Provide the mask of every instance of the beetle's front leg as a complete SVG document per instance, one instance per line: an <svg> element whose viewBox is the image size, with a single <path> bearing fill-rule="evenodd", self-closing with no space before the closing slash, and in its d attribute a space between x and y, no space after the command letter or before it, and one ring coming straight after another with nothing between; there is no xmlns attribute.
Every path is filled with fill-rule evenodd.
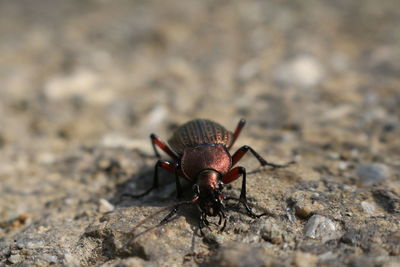
<svg viewBox="0 0 400 267"><path fill-rule="evenodd" d="M226 226L227 221L225 213L224 214L223 210L221 210L219 216L220 214L220 219L219 224L221 224L223 218L224 222L222 228L221 226L220 232L223 232ZM221 218L222 216L222 220Z"/></svg>
<svg viewBox="0 0 400 267"><path fill-rule="evenodd" d="M180 172L182 176L182 171L181 171L179 163L174 163L174 172L176 181L176 185L177 195L178 200L181 200L183 197L183 191L179 178L179 176Z"/></svg>
<svg viewBox="0 0 400 267"><path fill-rule="evenodd" d="M203 212L201 212L199 220L199 229L202 236L206 236L205 235L203 231L204 226L208 226L209 223L207 219L206 218L206 214Z"/></svg>
<svg viewBox="0 0 400 267"><path fill-rule="evenodd" d="M163 160L158 160L155 166L153 178L153 185L147 190L141 194L136 195L128 194L127 193L122 195L123 196L129 197L132 198L139 198L144 196L148 194L153 190L159 187L159 174L158 172L159 168L162 168L168 171L168 172L177 173L177 171L175 167L175 164L169 161ZM178 178L179 177L175 178L178 179Z"/></svg>
<svg viewBox="0 0 400 267"><path fill-rule="evenodd" d="M246 189L246 169L243 167L235 167L230 171L222 178L222 182L226 184L227 184L237 179L241 176L242 176L242 184L241 193L239 198L239 202L243 204L247 211L250 216L256 218L266 215L266 213L258 214L254 213L251 208L248 204L247 202Z"/></svg>

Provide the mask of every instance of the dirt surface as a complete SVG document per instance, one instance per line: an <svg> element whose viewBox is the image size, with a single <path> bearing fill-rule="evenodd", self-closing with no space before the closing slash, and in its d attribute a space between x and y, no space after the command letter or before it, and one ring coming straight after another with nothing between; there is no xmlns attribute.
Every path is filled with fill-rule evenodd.
<svg viewBox="0 0 400 267"><path fill-rule="evenodd" d="M400 266L400 10L398 0L374 1L178 1L29 1L0 1L0 265L37 266L59 265L74 266L362 266ZM247 118L247 125L233 150L248 144L271 162L282 163L296 159L296 164L284 169L261 168L255 158L247 156L239 163L248 170L248 197L255 212L269 214L257 219L249 217L244 208L231 201L227 203L228 222L224 233L212 224L200 237L198 226L199 211L193 206L183 207L168 224L157 226L176 202L174 176L162 172L162 187L144 198L135 200L121 197L126 193L139 194L150 186L155 162L148 136L152 131L166 140L178 125L194 118L210 118L233 130L241 117ZM241 183L240 179L224 190L227 196L239 196ZM190 185L185 185L187 199L191 199Z"/></svg>

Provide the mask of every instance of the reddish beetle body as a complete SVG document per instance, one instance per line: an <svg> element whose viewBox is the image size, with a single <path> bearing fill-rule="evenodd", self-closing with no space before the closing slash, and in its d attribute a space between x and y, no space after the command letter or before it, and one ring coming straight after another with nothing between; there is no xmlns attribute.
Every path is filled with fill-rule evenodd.
<svg viewBox="0 0 400 267"><path fill-rule="evenodd" d="M171 216L177 212L179 205L184 204L193 203L197 204L201 212L200 219L200 230L206 225L208 225L207 216L220 216L220 224L224 217L224 224L221 230L224 229L226 222L223 202L224 198L222 191L224 184L228 184L242 176L243 182L240 196L238 200L243 204L250 216L255 217L259 217L266 214L255 214L247 204L246 191L246 171L244 167L233 167L249 150L255 156L262 166L268 165L274 167L285 167L292 163L281 165L268 162L263 158L249 146L243 146L232 155L228 152L235 142L245 124L245 120L241 119L233 133L227 130L219 124L209 120L197 119L188 122L177 129L168 141L168 145L162 141L154 134L150 135L154 151L157 157L160 158L157 147L161 148L165 152L175 161L158 160L154 172L153 186L142 194L130 197L141 197L158 187L158 169L160 167L170 172L175 173L178 199L182 197L182 189L180 183L179 177L184 178L194 184L193 186L194 196L190 202L182 202L178 204L174 208L161 223L166 222Z"/></svg>
<svg viewBox="0 0 400 267"><path fill-rule="evenodd" d="M220 144L226 147L230 147L232 143L233 139L233 134L222 126L214 122L209 120L199 119L194 120L190 121L179 127L168 141L168 143L175 152L179 154L183 154L186 149L195 147L199 145L206 144L213 144L215 145Z"/></svg>
<svg viewBox="0 0 400 267"><path fill-rule="evenodd" d="M211 169L216 171L222 175L225 175L230 169L232 164L231 157L226 149L223 145L218 145L208 144L206 145L200 145L193 148L189 148L185 150L181 159L181 167L182 171L186 178L194 182L196 178L197 174L206 169Z"/></svg>

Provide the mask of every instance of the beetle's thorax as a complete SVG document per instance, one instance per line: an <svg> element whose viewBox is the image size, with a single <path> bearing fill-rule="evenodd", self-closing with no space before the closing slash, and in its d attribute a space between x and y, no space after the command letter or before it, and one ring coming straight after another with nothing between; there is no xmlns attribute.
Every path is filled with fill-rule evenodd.
<svg viewBox="0 0 400 267"><path fill-rule="evenodd" d="M205 144L194 147L186 149L183 154L181 161L181 168L185 176L194 182L196 181L196 179L200 172L207 169L214 170L221 175L223 175L227 173L231 167L232 163L231 157L229 153L224 145Z"/></svg>

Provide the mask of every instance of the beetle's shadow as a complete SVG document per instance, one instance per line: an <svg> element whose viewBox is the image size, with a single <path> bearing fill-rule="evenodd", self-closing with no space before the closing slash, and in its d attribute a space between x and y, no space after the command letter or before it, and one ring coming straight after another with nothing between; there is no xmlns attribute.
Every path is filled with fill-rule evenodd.
<svg viewBox="0 0 400 267"><path fill-rule="evenodd" d="M154 175L154 167L148 166L139 172L134 174L126 180L116 186L116 192L112 198L108 200L113 204L119 207L140 206L158 206L160 207L165 206L165 202L171 202L176 199L176 184L174 175L161 170L159 172L159 186L147 194L142 196L139 196L152 187ZM183 182L181 178L181 183L185 186L184 191L188 190L189 184Z"/></svg>
<svg viewBox="0 0 400 267"><path fill-rule="evenodd" d="M161 170L159 173L159 186L147 194L139 197L138 196L142 194L152 187L154 175L154 167L149 166L138 173L133 174L131 177L116 186L116 193L108 200L114 205L118 207L144 206L161 207L173 206L181 201L190 201L193 197L193 192L192 188L193 184L181 177L179 179L181 185L182 185L183 196L182 200L177 198L176 180L174 175ZM232 185L225 185L224 193L230 196L235 196Z"/></svg>
<svg viewBox="0 0 400 267"><path fill-rule="evenodd" d="M108 200L117 207L158 207L159 209L151 214L141 222L134 227L137 228L146 225L144 230L138 233L136 237L140 236L159 227L161 222L174 208L179 202L186 201L190 201L193 197L192 184L182 178L179 178L183 189L183 199L178 200L176 192L176 182L174 174L160 170L159 175L159 184L158 188L153 190L147 194L143 196L135 198L123 195L140 195L153 186L154 171L154 167L148 166L116 186L116 192L113 197ZM195 235L200 236L199 225L200 215L198 209L195 204L190 204L181 206L176 214L169 219L167 223L183 216ZM228 219L233 214L240 214L245 216L249 216L243 206L233 199L225 203ZM227 197L238 198L240 192L240 188L234 189L231 185L227 185L224 190L224 193ZM147 224L155 218L159 223ZM254 204L254 200L249 196L249 200ZM249 203L252 208L258 206ZM218 231L218 226L213 228ZM216 245L211 242L211 246Z"/></svg>
<svg viewBox="0 0 400 267"><path fill-rule="evenodd" d="M183 199L177 199L176 180L174 174L169 173L162 170L159 171L159 186L144 196L138 197L132 197L128 195L136 196L145 192L153 186L154 171L154 167L149 166L144 168L139 172L134 174L126 180L116 186L116 192L112 197L108 199L112 204L118 208L141 207L157 207L157 211L155 211L149 215L142 221L137 223L134 227L136 229L144 229L139 231L135 237L136 238L159 227L161 222L174 208L177 204L183 201L190 201L193 197L192 184L180 177L180 181L183 191ZM168 223L180 217L184 217L186 221L190 226L194 233L198 233L199 219L198 210L194 204L180 206L178 212L169 219ZM154 221L159 222L154 224Z"/></svg>

